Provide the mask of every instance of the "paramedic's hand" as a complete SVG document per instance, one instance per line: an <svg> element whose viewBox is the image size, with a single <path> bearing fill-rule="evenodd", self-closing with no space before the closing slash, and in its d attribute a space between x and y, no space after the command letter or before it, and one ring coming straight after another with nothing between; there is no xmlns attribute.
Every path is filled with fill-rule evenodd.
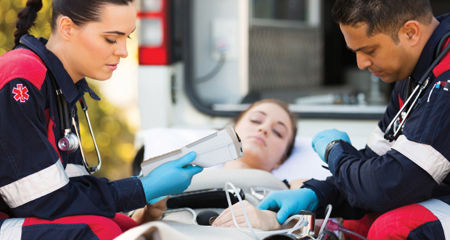
<svg viewBox="0 0 450 240"><path fill-rule="evenodd" d="M335 140L343 140L349 143L351 143L347 133L334 129L329 129L331 130L325 130L318 133L314 136L312 142L312 146L315 151L320 157L324 162L325 160L325 156L324 156L327 145L331 142Z"/></svg>
<svg viewBox="0 0 450 240"><path fill-rule="evenodd" d="M301 210L309 210L313 211L316 210L318 203L318 198L314 191L305 187L300 189L290 190L274 191L269 193L269 195L264 198L258 206L259 210L268 210L277 211L277 219L280 224L283 224L289 216L300 213Z"/></svg>
<svg viewBox="0 0 450 240"><path fill-rule="evenodd" d="M196 157L196 152L190 152L184 156L179 159L165 163L161 165L152 171L146 176L141 178L140 179L143 185L144 190L146 199L148 203L153 199L162 196L173 194L177 194L182 192L187 189L191 182L192 177L203 170L203 168L199 166L195 166L189 165Z"/></svg>

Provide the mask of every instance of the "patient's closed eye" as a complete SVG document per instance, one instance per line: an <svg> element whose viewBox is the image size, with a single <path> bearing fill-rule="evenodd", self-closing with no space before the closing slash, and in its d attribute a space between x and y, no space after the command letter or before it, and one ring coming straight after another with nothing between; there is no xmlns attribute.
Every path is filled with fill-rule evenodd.
<svg viewBox="0 0 450 240"><path fill-rule="evenodd" d="M273 132L280 138L284 137L278 132L278 131L274 129Z"/></svg>
<svg viewBox="0 0 450 240"><path fill-rule="evenodd" d="M264 118L262 117L254 116L256 117L251 117L250 120L251 122L256 124L260 124L264 122Z"/></svg>
<svg viewBox="0 0 450 240"><path fill-rule="evenodd" d="M286 131L285 127L279 124L277 124L273 127L273 131L278 137L282 138L286 135Z"/></svg>
<svg viewBox="0 0 450 240"><path fill-rule="evenodd" d="M263 113L259 112L257 112L253 113L250 117L250 122L257 124L259 124L263 123L265 119L265 115Z"/></svg>

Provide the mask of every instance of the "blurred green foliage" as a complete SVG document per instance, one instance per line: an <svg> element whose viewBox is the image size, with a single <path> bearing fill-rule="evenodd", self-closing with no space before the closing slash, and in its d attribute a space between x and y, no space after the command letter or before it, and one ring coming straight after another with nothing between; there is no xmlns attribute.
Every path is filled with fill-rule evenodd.
<svg viewBox="0 0 450 240"><path fill-rule="evenodd" d="M0 0L0 55L4 54L6 51L11 50L14 45L14 39L15 23L17 20L18 13L21 9L25 7L27 0ZM50 36L51 30L50 24L51 18L51 0L43 0L43 6L37 17L35 21L35 26L30 29L30 34L37 36L48 38Z"/></svg>
<svg viewBox="0 0 450 240"><path fill-rule="evenodd" d="M85 97L89 108L88 112L92 126L102 158L102 169L94 175L102 177L103 176L113 180L130 176L131 172L131 163L135 155L134 140L135 127L129 124L123 115L121 110L113 105L104 98L100 101L92 100L87 94ZM14 45L14 39L15 23L17 19L18 12L26 6L26 0L0 0L0 56L7 51L11 50ZM51 0L43 0L43 7L39 13L34 25L29 32L36 37L43 37L48 39L51 33L50 20L51 22ZM80 131L81 139L86 158L90 165L97 165L97 158L91 136L81 109L79 107ZM97 84L90 84L94 91L102 97Z"/></svg>

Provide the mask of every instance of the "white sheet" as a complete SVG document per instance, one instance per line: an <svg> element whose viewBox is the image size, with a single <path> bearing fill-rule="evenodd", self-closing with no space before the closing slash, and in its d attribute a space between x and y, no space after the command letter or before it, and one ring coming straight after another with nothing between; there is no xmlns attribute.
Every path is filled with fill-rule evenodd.
<svg viewBox="0 0 450 240"><path fill-rule="evenodd" d="M296 137L293 153L286 162L272 172L274 176L281 180L285 179L289 181L302 178L308 179L313 178L320 180L325 179L332 174L321 166L324 164L322 161L314 151L311 146L311 139L302 137ZM143 132L145 140L145 148L144 159L146 159L166 153L182 147L205 136L217 131L213 129L193 129L171 128L154 128ZM221 168L220 167L213 167L214 169Z"/></svg>

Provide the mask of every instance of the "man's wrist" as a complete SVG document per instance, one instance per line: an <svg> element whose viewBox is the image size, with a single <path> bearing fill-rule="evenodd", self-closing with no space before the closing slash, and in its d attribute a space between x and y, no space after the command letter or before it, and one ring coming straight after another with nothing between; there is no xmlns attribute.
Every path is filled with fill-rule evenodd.
<svg viewBox="0 0 450 240"><path fill-rule="evenodd" d="M324 157L325 162L328 164L328 157L332 149L335 145L341 141L342 140L335 140L331 142L327 145L327 146L325 150Z"/></svg>

